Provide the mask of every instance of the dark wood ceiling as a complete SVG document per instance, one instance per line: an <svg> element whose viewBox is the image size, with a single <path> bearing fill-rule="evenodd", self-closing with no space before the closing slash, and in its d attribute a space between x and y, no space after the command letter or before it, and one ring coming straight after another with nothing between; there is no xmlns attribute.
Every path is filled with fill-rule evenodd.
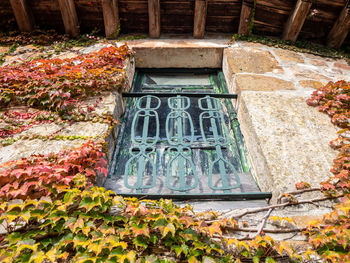
<svg viewBox="0 0 350 263"><path fill-rule="evenodd" d="M349 0L256 0L254 5L254 0L0 0L0 13L4 30L14 24L25 31L35 28L46 29L55 29L60 32L67 32L72 34L89 33L96 28L102 33L116 31L118 24L114 23L107 25L108 20L119 19L120 31L125 34L134 33L146 34L155 29L149 23L149 17L155 17L155 27L160 27L160 34L179 34L192 35L196 29L204 28L203 33L231 34L238 33L247 34L251 17L254 16L252 29L254 33L267 36L279 36L285 39L297 38L322 43L327 43L331 46L350 45L350 38L347 34L350 28L350 21ZM338 39L332 44L329 38ZM204 9L199 9L201 3L205 5ZM22 23L29 23L29 29ZM149 8L149 4L155 7ZM70 26L72 31L66 28Z"/></svg>

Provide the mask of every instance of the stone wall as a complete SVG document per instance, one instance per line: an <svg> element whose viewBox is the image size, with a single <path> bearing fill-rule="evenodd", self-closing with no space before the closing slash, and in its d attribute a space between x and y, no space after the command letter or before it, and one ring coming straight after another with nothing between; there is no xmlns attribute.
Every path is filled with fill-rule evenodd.
<svg viewBox="0 0 350 263"><path fill-rule="evenodd" d="M239 94L237 111L251 160L256 180L262 191L272 191L274 201L281 192L295 190L295 183L305 181L317 186L328 178L332 162L337 153L329 147L329 142L336 137L337 130L331 123L329 117L308 106L305 101L314 90L330 81L350 80L350 66L343 60L338 60L284 50L253 43L238 42L231 44L223 40L191 40L171 41L142 40L129 42L136 49L136 65L147 67L217 67L222 66L230 92ZM33 127L22 134L30 134L47 135L56 132L60 135L88 135L94 138L107 136L109 160L115 145L118 127L109 133L107 124L92 123L78 123L71 125L44 124ZM47 141L36 140L20 140L8 146L0 146L0 163L27 157L33 154L45 154L80 145L85 140ZM324 214L331 211L331 204L324 203L320 206L304 205L274 210L271 215L290 216L294 222L279 226L276 222L267 222L267 227L271 229L286 228L284 229L304 228L308 220L320 218ZM58 54L48 48L43 50L32 46L20 47L13 53L5 57L5 65L17 60L52 56L50 57L68 58L100 49L105 45L99 44L86 48L77 48ZM117 120L124 111L124 103L118 91L102 93L103 99L96 110L100 113L110 111ZM257 227L264 217L264 212L241 218L251 227ZM293 232L289 234L276 235L275 239L287 239L302 240L306 238ZM128 62L125 66L130 85L131 85L135 67L134 63ZM204 208L213 210L226 207L215 204L207 203ZM232 209L223 213L227 216L231 216L245 211ZM85 104L93 104L98 97L85 100ZM32 111L27 108L12 108L18 111ZM7 48L0 47L0 52L7 52ZM244 233L238 233L238 237L244 237ZM305 195L303 199L312 197L312 195ZM182 51L177 50L178 44Z"/></svg>
<svg viewBox="0 0 350 263"><path fill-rule="evenodd" d="M333 160L336 156L336 152L329 147L329 142L336 138L337 129L332 125L328 116L307 105L305 101L315 89L331 81L350 80L350 67L345 61L327 58L275 48L253 43L237 42L224 50L223 63L223 68L230 92L239 94L238 113L241 126L252 161L257 182L263 191L272 191L275 199L279 194L288 191L295 190L295 183L302 181L308 182L317 187L320 183L328 178Z"/></svg>
<svg viewBox="0 0 350 263"><path fill-rule="evenodd" d="M226 40L138 40L127 43L136 50L136 65L142 67L218 67L221 63L231 93L239 93L238 113L241 126L252 162L255 177L262 191L272 191L275 197L283 192L293 190L296 182L306 181L315 186L327 179L332 162L336 154L327 144L336 137L336 129L330 122L329 117L306 105L305 101L314 89L320 87L329 81L350 80L350 66L343 60L338 60L284 50L253 43L241 42L230 43ZM44 154L58 151L64 148L80 145L85 140L47 141L36 139L25 141L20 140L8 146L0 146L0 163L25 157L35 154ZM107 125L99 123L79 123L72 125L60 125L55 124L37 125L19 135L48 135L54 133L61 135L87 135L94 138L103 137L108 133ZM31 45L18 47L15 52L4 57L5 61L3 66L15 61L44 57L71 58L79 54L83 54L100 49L106 45L101 43L88 47L76 47L64 52L59 53L49 48L39 48ZM100 113L110 111L118 120L124 109L123 100L117 91L102 94L103 99L96 110ZM108 145L108 155L111 159L117 133L117 128L107 137ZM131 86L135 65L129 62L125 66ZM93 104L98 97L86 100L86 104ZM22 107L10 110L23 111L34 110ZM1 47L0 52L7 52L9 48Z"/></svg>
<svg viewBox="0 0 350 263"><path fill-rule="evenodd" d="M89 138L85 138L70 140L61 140L23 139L15 140L20 137L27 136L30 138L44 136L48 136L52 134L60 136L83 136L98 140L102 138L106 138L108 155L108 160L110 163L118 132L118 125L111 132L107 124L95 122L78 122L73 124L57 124L53 123L36 125L14 136L15 142L12 144L4 146L0 143L0 164L10 161L28 157L34 154L43 154L56 153L62 150L80 146ZM62 59L67 58L72 58L80 54L84 54L101 49L109 45L100 43L86 48L76 48L57 54L49 48L43 50L31 45L19 47L12 54L5 56L4 66L16 61L28 60L45 57L58 58ZM125 108L124 101L118 91L103 92L98 96L89 98L82 102L82 106L93 105L96 101L100 101L95 109L96 114L111 113L116 120L119 120ZM135 69L135 62L127 60L124 66L127 75L129 88L131 88L132 81ZM36 109L25 107L12 107L6 111L29 112L35 112ZM7 126L0 118L0 128ZM8 48L2 47L0 51L7 52Z"/></svg>

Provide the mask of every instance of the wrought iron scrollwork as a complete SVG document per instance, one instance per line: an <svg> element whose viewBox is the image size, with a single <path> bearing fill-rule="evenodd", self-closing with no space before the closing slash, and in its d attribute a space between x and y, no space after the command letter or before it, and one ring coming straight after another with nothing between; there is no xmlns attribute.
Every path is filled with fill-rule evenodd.
<svg viewBox="0 0 350 263"><path fill-rule="evenodd" d="M223 190L224 192L228 192L228 190L237 188L241 186L240 179L236 170L232 163L225 159L222 150L222 146L228 146L228 142L227 137L229 133L225 124L221 103L218 99L207 96L203 98L198 100L199 107L203 112L199 115L200 121L200 127L202 136L205 143L211 146L214 146L216 151L216 157L214 161L210 163L209 167L208 180L208 184L211 189L216 190ZM218 186L214 185L213 180L214 166L218 166L220 174L221 182L222 186ZM236 183L233 185L230 184L229 177L228 175L232 174L233 173ZM204 123L206 120L210 122L209 126L205 127ZM210 134L211 136L206 135Z"/></svg>
<svg viewBox="0 0 350 263"><path fill-rule="evenodd" d="M190 98L183 96L176 96L168 99L168 105L171 110L166 119L166 135L168 142L171 146L167 149L167 153L170 157L170 158L166 166L166 184L169 189L176 191L184 192L196 188L198 184L198 178L192 158L191 150L189 146L193 143L194 135L194 129L192 119L190 115L186 110L190 107Z"/></svg>
<svg viewBox="0 0 350 263"><path fill-rule="evenodd" d="M155 149L154 145L159 141L159 118L156 110L160 107L161 102L158 97L147 95L138 99L136 106L138 110L133 118L131 132L131 138L132 146L129 151L132 156L127 162L125 166L124 179L124 185L130 189L136 189L137 192L141 192L144 189L149 189L154 187L156 183L156 174L157 170L156 163L156 158L151 158L155 153ZM145 184L145 174L149 174L148 170L151 170L151 184ZM136 183L132 184L129 183L130 177L134 175L134 171L137 174ZM140 136L137 135L137 131L140 126L142 127L142 132ZM150 123L155 126L151 131L155 130L155 134L151 134Z"/></svg>

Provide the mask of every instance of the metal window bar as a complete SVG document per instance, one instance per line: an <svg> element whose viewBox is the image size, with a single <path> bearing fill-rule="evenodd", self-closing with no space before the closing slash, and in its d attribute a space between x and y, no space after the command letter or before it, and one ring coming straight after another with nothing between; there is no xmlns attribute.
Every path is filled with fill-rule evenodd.
<svg viewBox="0 0 350 263"><path fill-rule="evenodd" d="M245 163L241 163L244 159L245 149L235 112L232 106L231 99L237 99L237 94L221 93L213 93L226 89L219 90L222 80L222 75L210 73L210 85L199 86L193 85L166 85L146 84L141 74L137 73L134 79L133 92L123 93L123 97L127 98L128 106L125 115L125 121L122 125L117 144L121 149L116 149L108 176L104 186L115 191L120 195L141 197L153 199L162 198L167 198L183 200L190 199L246 200L251 199L263 199L272 197L270 192L262 192L256 187L246 185L247 178L252 178ZM227 123L234 132L234 143L231 138ZM222 105L225 105L226 113L225 117ZM158 92L164 87L167 92ZM131 134L126 133L131 128ZM201 162L202 168L197 164ZM211 92L202 92L207 90Z"/></svg>

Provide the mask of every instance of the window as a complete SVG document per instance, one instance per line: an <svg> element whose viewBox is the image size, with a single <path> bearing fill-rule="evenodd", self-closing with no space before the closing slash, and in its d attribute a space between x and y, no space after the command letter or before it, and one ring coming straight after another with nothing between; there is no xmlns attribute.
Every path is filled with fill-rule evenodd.
<svg viewBox="0 0 350 263"><path fill-rule="evenodd" d="M124 94L127 99L127 107L110 170L104 186L122 195L143 196L150 198L197 199L256 199L270 197L270 193L261 193L249 171L247 164L243 141L234 109L231 102L238 96L226 93L226 85L222 72L215 70L171 70L138 70L135 75L132 92Z"/></svg>

